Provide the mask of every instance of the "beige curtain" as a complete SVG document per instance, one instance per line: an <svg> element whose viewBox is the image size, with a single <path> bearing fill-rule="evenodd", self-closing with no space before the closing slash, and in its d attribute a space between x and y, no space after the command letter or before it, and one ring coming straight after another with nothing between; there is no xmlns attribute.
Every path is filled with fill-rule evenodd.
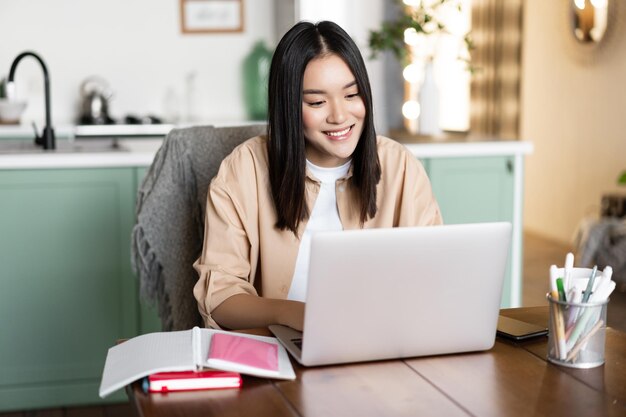
<svg viewBox="0 0 626 417"><path fill-rule="evenodd" d="M476 47L472 53L472 64L478 69L472 78L470 123L472 133L492 136L503 139L517 139L519 135L520 105L521 44L522 36L522 12L523 0L472 0L472 37Z"/></svg>

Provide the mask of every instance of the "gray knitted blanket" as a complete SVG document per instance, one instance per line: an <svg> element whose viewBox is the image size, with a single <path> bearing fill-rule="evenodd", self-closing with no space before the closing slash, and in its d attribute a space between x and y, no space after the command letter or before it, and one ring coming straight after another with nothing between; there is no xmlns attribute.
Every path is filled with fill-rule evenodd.
<svg viewBox="0 0 626 417"><path fill-rule="evenodd" d="M596 263L600 269L610 265L613 269L613 274L612 279L617 283L619 291L626 292L626 220L617 218L605 218L590 225L586 231L584 240L582 239L578 246L579 257L581 266L585 266L590 267Z"/></svg>
<svg viewBox="0 0 626 417"><path fill-rule="evenodd" d="M164 141L138 190L136 209L137 222L132 231L131 244L131 262L133 270L140 281L140 292L142 299L152 305L157 304L163 330L181 330L203 325L192 291L198 277L192 265L201 253L204 229L204 215L209 182L216 174L222 160L238 145L247 139L265 133L265 124L238 127L216 128L209 125L171 130Z"/></svg>

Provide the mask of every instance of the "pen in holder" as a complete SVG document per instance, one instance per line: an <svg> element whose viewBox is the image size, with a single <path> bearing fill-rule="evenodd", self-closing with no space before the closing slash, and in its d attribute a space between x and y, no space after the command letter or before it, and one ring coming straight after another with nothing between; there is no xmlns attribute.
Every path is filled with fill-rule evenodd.
<svg viewBox="0 0 626 417"><path fill-rule="evenodd" d="M602 365L604 361L606 318L608 299L594 302L559 301L557 293L548 293L547 298L549 302L550 313L548 349L548 360L553 363L564 366L576 368L590 368Z"/></svg>
<svg viewBox="0 0 626 417"><path fill-rule="evenodd" d="M550 362L564 366L576 368L590 368L602 365L604 362L606 319L609 296L616 286L615 282L611 280L612 274L612 268L608 265L600 272L596 266L592 269L574 267L574 257L572 253L567 253L564 268L557 268L555 264L550 267L550 291L546 296L549 303L549 314L550 318L549 327L548 358Z"/></svg>

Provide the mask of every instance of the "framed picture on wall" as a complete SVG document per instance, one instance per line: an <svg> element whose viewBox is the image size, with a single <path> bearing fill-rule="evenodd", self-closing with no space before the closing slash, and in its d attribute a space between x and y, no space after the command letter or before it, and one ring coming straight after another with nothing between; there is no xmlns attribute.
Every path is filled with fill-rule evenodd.
<svg viewBox="0 0 626 417"><path fill-rule="evenodd" d="M242 32L244 27L243 16L243 0L180 0L181 30L183 34L208 33Z"/></svg>

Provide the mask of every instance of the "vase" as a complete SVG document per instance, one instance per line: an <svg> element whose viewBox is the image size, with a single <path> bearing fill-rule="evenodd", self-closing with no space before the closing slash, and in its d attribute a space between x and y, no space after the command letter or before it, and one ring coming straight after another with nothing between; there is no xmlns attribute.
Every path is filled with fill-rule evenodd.
<svg viewBox="0 0 626 417"><path fill-rule="evenodd" d="M424 73L424 78L419 91L420 114L419 119L419 132L421 135L434 136L440 135L442 132L440 125L439 109L440 103L439 91L434 73L432 60L425 64Z"/></svg>

